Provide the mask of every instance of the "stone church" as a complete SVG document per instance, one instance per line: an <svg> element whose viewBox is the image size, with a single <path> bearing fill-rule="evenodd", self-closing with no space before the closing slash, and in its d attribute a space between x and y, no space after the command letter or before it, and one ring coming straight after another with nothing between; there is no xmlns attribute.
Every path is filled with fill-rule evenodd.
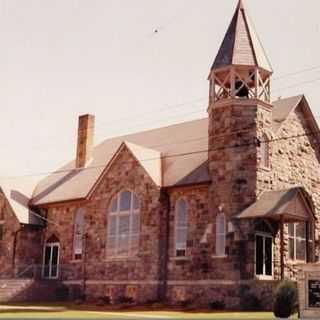
<svg viewBox="0 0 320 320"><path fill-rule="evenodd" d="M33 287L33 295L40 292L41 283L47 285L47 293L64 284L71 300L83 294L89 301L108 295L113 302L122 297L130 297L140 303L155 301L167 301L173 304L189 300L203 306L215 301L223 301L227 308L239 308L248 297L256 297L264 308L270 306L272 290L281 279L295 279L299 264L318 261L319 253L320 178L319 147L320 141L319 128L304 95L271 101L272 68L243 4L240 0L209 74L208 114L207 118L106 140L98 145L94 145L94 115L79 116L76 159L40 181L29 179L1 179L0 185L0 283L23 284L24 292ZM10 296L1 285L0 300L29 299L32 295L23 295L18 288Z"/></svg>

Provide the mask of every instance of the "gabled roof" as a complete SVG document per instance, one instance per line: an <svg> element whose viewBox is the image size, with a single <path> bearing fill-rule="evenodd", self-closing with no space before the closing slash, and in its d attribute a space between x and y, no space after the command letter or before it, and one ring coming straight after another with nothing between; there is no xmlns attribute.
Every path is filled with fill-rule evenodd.
<svg viewBox="0 0 320 320"><path fill-rule="evenodd" d="M135 158L146 171L150 177L157 186L162 186L161 161L161 154L159 151L148 148L131 143L125 141L122 145L119 150L121 152L122 147L127 147Z"/></svg>
<svg viewBox="0 0 320 320"><path fill-rule="evenodd" d="M0 190L1 190L16 216L18 220L21 224L43 225L43 221L38 217L38 215L29 208L29 202L31 198L34 189L36 185L36 180L29 178L2 178L0 181Z"/></svg>
<svg viewBox="0 0 320 320"><path fill-rule="evenodd" d="M297 107L303 98L305 96L301 95L296 96L283 99L280 99L273 102L273 106L274 106L272 114L273 120L273 132L276 133L280 127L281 125L287 118L291 112L293 110Z"/></svg>
<svg viewBox="0 0 320 320"><path fill-rule="evenodd" d="M39 205L87 198L109 164L114 158L116 153L122 145L127 147L144 168L156 184L163 187L170 187L206 183L210 182L208 163L208 118L167 126L166 127L109 139L95 147L93 153L93 158L88 167L81 169L75 169L75 161L71 162L54 173L46 177L39 182L34 190L31 202L34 205ZM313 126L318 126L304 96L298 96L279 100L273 102L273 128L275 133L298 105L302 104L307 117Z"/></svg>
<svg viewBox="0 0 320 320"><path fill-rule="evenodd" d="M122 144L125 143L155 181L159 181L157 170L155 164L149 161L144 161L144 159L157 158L161 152L162 160L162 182L161 186L165 187L174 186L179 186L185 183L184 178L195 172L193 176L187 179L187 183L201 183L210 181L207 166L208 155L207 151L208 145L208 119L205 118L161 128L114 138L106 140L94 148L92 160L86 168L82 169L76 169L74 160L54 173L43 179L39 182L34 191L31 204L38 205L80 199L85 199L92 189L99 178Z"/></svg>
<svg viewBox="0 0 320 320"><path fill-rule="evenodd" d="M216 69L227 66L236 65L256 66L272 73L272 68L264 49L256 33L253 25L249 18L242 1L240 0L220 48L211 69Z"/></svg>
<svg viewBox="0 0 320 320"><path fill-rule="evenodd" d="M314 218L314 212L312 203L304 189L300 187L297 187L286 190L264 192L258 200L238 215L237 218L242 219L264 218L268 218L276 220L280 220L280 216L284 216L285 220L307 221Z"/></svg>
<svg viewBox="0 0 320 320"><path fill-rule="evenodd" d="M309 132L320 132L318 124L314 116L307 100L304 95L300 95L284 99L280 99L272 103L274 107L273 110L273 123L272 128L274 134L277 134L281 127L292 113L299 107L300 108L309 127ZM320 134L314 134L315 139L316 139L320 142Z"/></svg>

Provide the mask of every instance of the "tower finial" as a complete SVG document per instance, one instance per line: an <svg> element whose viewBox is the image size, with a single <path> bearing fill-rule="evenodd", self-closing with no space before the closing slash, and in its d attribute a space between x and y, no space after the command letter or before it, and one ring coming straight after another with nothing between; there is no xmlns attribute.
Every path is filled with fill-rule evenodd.
<svg viewBox="0 0 320 320"><path fill-rule="evenodd" d="M238 7L240 9L244 9L244 5L243 0L239 0Z"/></svg>

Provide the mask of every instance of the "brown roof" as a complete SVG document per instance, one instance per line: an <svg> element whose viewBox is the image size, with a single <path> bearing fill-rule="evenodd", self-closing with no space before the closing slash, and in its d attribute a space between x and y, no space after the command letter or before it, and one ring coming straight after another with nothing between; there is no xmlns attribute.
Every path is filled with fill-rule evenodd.
<svg viewBox="0 0 320 320"><path fill-rule="evenodd" d="M2 192L16 216L16 217L21 224L43 225L43 221L40 219L38 214L33 211L29 208L29 202L31 198L32 194L37 182L35 179L28 177L22 177L18 178L1 178L0 183L0 191Z"/></svg>
<svg viewBox="0 0 320 320"><path fill-rule="evenodd" d="M268 71L272 72L272 68L261 43L259 39L244 7L241 0L238 5L217 55L212 67L212 69L216 69L227 66L234 65L242 65L257 66Z"/></svg>
<svg viewBox="0 0 320 320"><path fill-rule="evenodd" d="M309 220L313 213L313 207L309 198L307 194L302 187L296 187L287 190L275 191L264 192L258 200L238 215L237 218L242 219L265 218L269 218L279 220L282 214L286 220Z"/></svg>
<svg viewBox="0 0 320 320"><path fill-rule="evenodd" d="M304 96L303 95L299 95L297 96L291 97L274 101L273 104L274 108L272 113L273 121L273 131L276 133L285 119L286 119L291 112L293 110L299 105Z"/></svg>
<svg viewBox="0 0 320 320"><path fill-rule="evenodd" d="M205 181L210 181L208 170L208 166L203 164L207 162L208 156L206 151L208 147L208 119L201 119L157 129L146 131L106 140L94 148L93 155L93 159L85 169L75 169L75 165L74 160L56 172L43 179L37 186L33 194L32 204L37 205L55 202L86 198L87 196L107 165L119 149L122 143L125 142L127 146L141 163L154 181L157 180L156 175L156 165L150 166L151 162L155 160L157 154L161 153L163 176L162 186L168 186L181 185L187 183L201 183ZM154 177L150 172L154 172Z"/></svg>
<svg viewBox="0 0 320 320"><path fill-rule="evenodd" d="M115 156L122 144L131 151L133 155L141 164L156 184L164 187L168 187L202 183L210 181L208 169L208 155L206 151L208 147L208 119L205 118L161 128L114 138L106 140L94 148L93 159L85 169L75 169L74 160L39 182L33 193L32 204L37 205L86 198L97 181L109 163ZM302 99L303 95L274 102L273 114L274 120L273 127L278 128ZM160 166L159 160L160 154L162 158L162 166Z"/></svg>

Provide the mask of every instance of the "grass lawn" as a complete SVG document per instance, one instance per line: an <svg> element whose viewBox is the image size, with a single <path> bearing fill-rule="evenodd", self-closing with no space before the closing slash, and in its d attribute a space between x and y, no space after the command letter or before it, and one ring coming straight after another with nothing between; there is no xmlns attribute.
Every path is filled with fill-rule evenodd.
<svg viewBox="0 0 320 320"><path fill-rule="evenodd" d="M161 309L160 311L154 310L150 311L146 308L131 308L128 310L116 310L105 307L99 307L87 305L86 306L82 305L81 306L69 304L62 305L56 304L16 304L12 305L0 305L0 319L111 319L115 320L119 319L146 320L150 319L151 320L155 319L159 320L163 319L275 319L272 313L268 312L221 312L217 313L213 312L189 311L190 312L172 311Z"/></svg>

